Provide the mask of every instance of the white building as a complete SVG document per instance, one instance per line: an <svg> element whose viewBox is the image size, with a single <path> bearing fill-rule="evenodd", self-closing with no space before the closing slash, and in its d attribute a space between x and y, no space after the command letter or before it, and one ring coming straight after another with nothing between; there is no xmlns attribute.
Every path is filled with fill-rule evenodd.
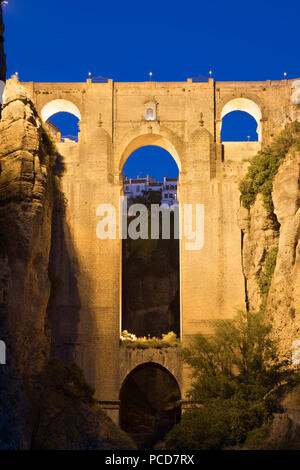
<svg viewBox="0 0 300 470"><path fill-rule="evenodd" d="M178 204L177 195L178 179L176 178L167 178L164 176L163 188L162 193L162 203L166 203L169 205Z"/></svg>
<svg viewBox="0 0 300 470"><path fill-rule="evenodd" d="M156 182L155 178L148 176L144 178L137 177L137 179L127 178L127 176L123 174L124 191L124 195L129 199L134 198L138 196L145 196L145 192L158 191L160 190L162 195L161 203L167 204L170 206L174 204L178 204L177 196L178 178L168 178L164 176L164 182Z"/></svg>

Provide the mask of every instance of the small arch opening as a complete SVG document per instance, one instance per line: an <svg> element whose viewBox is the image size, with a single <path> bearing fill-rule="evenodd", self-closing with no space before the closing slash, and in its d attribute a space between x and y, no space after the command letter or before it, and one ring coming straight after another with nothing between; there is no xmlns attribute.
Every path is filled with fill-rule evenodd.
<svg viewBox="0 0 300 470"><path fill-rule="evenodd" d="M248 113L243 111L232 111L224 116L222 121L221 138L221 142L233 142L254 141L258 141L257 125L257 121Z"/></svg>
<svg viewBox="0 0 300 470"><path fill-rule="evenodd" d="M78 142L79 126L79 119L75 116L69 113L65 112L60 112L51 116L45 123L48 129L53 136L56 141L61 142L66 142L71 141Z"/></svg>
<svg viewBox="0 0 300 470"><path fill-rule="evenodd" d="M120 427L129 434L137 445L139 449L153 449L158 442L162 441L168 432L179 422L181 415L181 393L177 382L173 375L164 367L154 362L149 362L136 367L126 378L121 388L120 395Z"/></svg>
<svg viewBox="0 0 300 470"><path fill-rule="evenodd" d="M262 114L259 106L253 101L247 98L240 97L231 100L226 103L223 108L220 117L221 121L220 136L222 142L225 141L262 141Z"/></svg>
<svg viewBox="0 0 300 470"><path fill-rule="evenodd" d="M79 123L81 119L81 113L75 104L70 101L62 99L57 99L49 102L42 109L41 114L47 128L57 142L70 142L68 141L78 142L79 127Z"/></svg>

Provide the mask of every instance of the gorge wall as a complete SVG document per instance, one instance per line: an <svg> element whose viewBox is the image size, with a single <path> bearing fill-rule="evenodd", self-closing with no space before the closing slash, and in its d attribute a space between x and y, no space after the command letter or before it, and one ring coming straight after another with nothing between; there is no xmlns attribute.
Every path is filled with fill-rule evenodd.
<svg viewBox="0 0 300 470"><path fill-rule="evenodd" d="M267 313L272 319L274 335L279 338L281 347L281 353L285 359L290 360L293 343L300 340L300 223L300 152L288 156L288 157L279 170L274 182L273 189L273 198L275 213L280 224L280 232L276 265L269 293L267 307Z"/></svg>
<svg viewBox="0 0 300 470"><path fill-rule="evenodd" d="M1 426L0 435L5 441L0 443L0 448L27 448L29 444L28 421L28 406L23 386L23 379L26 374L42 368L48 353L49 346L47 335L46 313L50 290L48 271L51 232L52 198L51 173L46 141L43 137L42 123L27 92L14 81L10 81L5 90L5 104L2 109L2 119L0 123L0 229L1 233L0 278L0 311L1 339L5 341L7 348L7 366L0 367L1 381L0 402Z"/></svg>
<svg viewBox="0 0 300 470"><path fill-rule="evenodd" d="M60 406L59 395L51 396L51 389L45 388L46 397L50 392L50 401L44 409L42 401L34 403L31 395L41 388L39 381L49 366L56 342L57 326L51 315L51 302L57 287L51 268L51 255L55 242L61 235L60 228L64 223L64 213L58 209L64 201L59 189L60 157L45 130L28 93L16 80L12 79L7 82L0 126L0 339L6 343L6 364L0 366L0 449L19 449L46 448L34 439L37 425L35 404L41 408L44 422L52 423L51 431L55 437L55 449L103 449L118 448L133 449L134 445L124 432L118 429L94 402L90 404L79 401L76 406L71 400L66 403L70 411L61 412L63 424L68 423L68 434L61 426L61 422L52 422ZM57 380L63 380L64 366L53 363L58 372ZM48 427L42 422L38 429L45 433ZM80 426L80 433L74 438L75 427ZM83 379L80 383L84 390L87 386Z"/></svg>
<svg viewBox="0 0 300 470"><path fill-rule="evenodd" d="M300 185L299 181L300 155L300 134L298 129L298 144L290 150L281 164L273 181L272 191L273 217L267 210L264 203L262 194L258 194L253 205L249 211L242 207L239 212L240 225L243 233L242 256L243 269L245 277L247 297L250 310L255 311L263 309L265 315L272 323L272 335L279 340L279 352L282 360L291 361L293 350L293 344L300 339L300 242ZM297 115L299 121L299 111Z"/></svg>

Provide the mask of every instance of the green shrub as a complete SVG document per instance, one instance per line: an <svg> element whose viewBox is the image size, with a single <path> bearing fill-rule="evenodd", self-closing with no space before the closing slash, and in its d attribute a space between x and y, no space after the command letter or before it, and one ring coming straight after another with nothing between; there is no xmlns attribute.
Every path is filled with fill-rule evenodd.
<svg viewBox="0 0 300 470"><path fill-rule="evenodd" d="M257 194L261 193L263 197L264 205L271 219L276 219L272 198L273 180L278 171L280 165L288 153L291 149L300 150L300 122L294 122L286 125L283 131L275 138L271 144L262 150L252 159L245 177L240 183L241 201L244 207L248 209L252 206L255 201Z"/></svg>
<svg viewBox="0 0 300 470"><path fill-rule="evenodd" d="M221 449L227 446L239 445L244 442L250 431L263 425L267 417L279 408L279 396L276 391L280 389L282 381L286 379L288 373L283 371L277 357L277 343L270 339L271 325L265 322L262 313L253 313L240 311L233 320L218 320L211 322L214 329L214 334L209 336L199 334L195 336L188 348L182 350L182 358L192 369L192 386L187 396L195 403L189 411L184 414L180 423L166 436L166 448L182 450L189 449Z"/></svg>
<svg viewBox="0 0 300 470"><path fill-rule="evenodd" d="M249 449L258 450L263 450L264 446L265 446L265 442L269 434L269 426L265 425L262 426L254 429L250 431L245 442L245 448Z"/></svg>
<svg viewBox="0 0 300 470"><path fill-rule="evenodd" d="M169 450L178 450L182 451L187 450L211 450L220 449L223 445L224 436L229 432L228 424L224 416L223 409L221 415L220 415L218 407L203 408L187 410L183 415L180 423L174 427L172 431L167 435L166 442L166 448Z"/></svg>
<svg viewBox="0 0 300 470"><path fill-rule="evenodd" d="M166 334L162 334L162 338L152 337L143 337L137 338L134 334L128 333L126 330L122 332L121 339L121 346L133 349L146 349L150 348L161 349L171 347L178 347L180 344L180 340L173 331Z"/></svg>
<svg viewBox="0 0 300 470"><path fill-rule="evenodd" d="M275 269L278 250L278 247L275 247L272 249L267 253L263 267L259 274L258 281L259 286L260 290L263 295L267 295L268 294L272 279L273 274Z"/></svg>

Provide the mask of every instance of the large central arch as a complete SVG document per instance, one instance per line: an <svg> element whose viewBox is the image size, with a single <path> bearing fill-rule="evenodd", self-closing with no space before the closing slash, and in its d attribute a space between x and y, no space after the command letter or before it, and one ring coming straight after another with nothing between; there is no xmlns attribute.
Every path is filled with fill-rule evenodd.
<svg viewBox="0 0 300 470"><path fill-rule="evenodd" d="M122 243L122 274L120 319L121 329L127 329L138 336L150 335L151 336L158 336L173 331L176 335L181 336L180 280L180 241L171 237L167 246L164 244L164 253L168 261L165 262L163 269L157 269L157 260L155 257L161 247L153 251L154 256L148 260L156 274L156 282L164 283L172 274L176 280L176 292L171 294L169 300L169 308L165 305L161 306L154 303L148 302L145 306L145 314L138 319L134 313L134 309L130 311L127 307L130 303L129 299L135 298L127 280L128 273L134 274L136 266L142 264L142 272L145 265L138 259L133 262L124 263L124 260L131 259L130 252L126 239ZM173 143L167 137L154 133L149 133L135 136L128 142L121 156L119 164L119 172L123 173L124 165L129 157L138 149L142 149L149 146L164 149L175 162L180 176L181 164L178 152ZM140 282L140 286L147 284L147 288L156 292L157 288L153 288L151 280L146 282L147 278L141 275L137 282ZM171 233L173 233L174 228L173 224L177 223L177 219L170 214L171 226ZM172 253L174 261L170 262L170 253ZM164 269L169 269L167 277ZM120 192L123 194L123 187ZM144 245L149 241L145 240ZM121 223L125 223L122 219Z"/></svg>
<svg viewBox="0 0 300 470"><path fill-rule="evenodd" d="M176 145L172 142L172 136L167 136L162 133L143 132L139 135L129 135L126 140L129 141L121 153L121 157L119 163L119 172L122 172L123 167L127 159L133 152L139 148L146 146L157 146L162 148L169 152L174 159L178 167L179 171L179 176L182 168L181 160L179 156L179 152Z"/></svg>

